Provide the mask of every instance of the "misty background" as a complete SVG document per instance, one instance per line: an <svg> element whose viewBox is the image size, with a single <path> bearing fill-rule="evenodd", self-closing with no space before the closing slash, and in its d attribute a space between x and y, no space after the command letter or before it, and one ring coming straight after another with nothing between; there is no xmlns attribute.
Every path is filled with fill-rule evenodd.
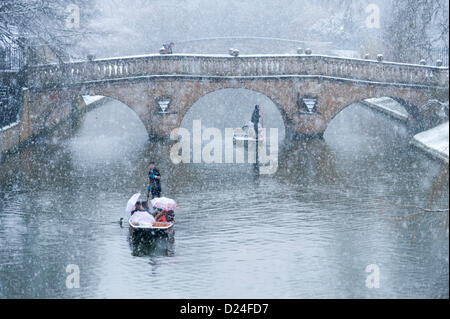
<svg viewBox="0 0 450 319"><path fill-rule="evenodd" d="M86 12L81 20L83 26L102 34L83 42L83 48L99 56L115 56L140 54L158 51L162 43L174 41L176 50L200 53L214 50L218 53L226 53L228 46L234 44L242 53L267 53L267 46L271 47L272 53L295 53L296 47L301 47L301 43L271 40L222 40L187 43L182 41L206 38L217 38L237 36L259 37L288 39L303 41L314 50L319 51L325 47L337 49L389 54L394 58L398 58L394 50L402 50L405 45L409 46L409 50L422 50L426 48L448 46L448 3L444 1L392 1L378 0L374 1L310 0L295 1L281 0L277 1L193 0L146 1L142 0L120 1L98 0L83 7ZM379 8L379 27L368 27L367 20L371 15L378 15L372 10L374 4ZM328 44L314 42L329 42ZM407 33L404 26L409 28Z"/></svg>
<svg viewBox="0 0 450 319"><path fill-rule="evenodd" d="M348 56L369 54L373 58L382 52L387 60L418 63L422 58L433 64L442 56L437 52L446 52L444 64L448 64L448 30L449 8L448 1L440 0L314 0L245 1L229 0L171 0L163 1L141 0L62 0L58 1L40 0L3 0L0 4L0 46L13 42L28 50L39 53L36 58L40 62L57 58L61 60L84 59L90 53L98 58L105 57L157 53L163 43L175 42L174 53L227 53L230 47L239 49L242 54L283 53L296 53L297 47L309 47L316 53Z"/></svg>

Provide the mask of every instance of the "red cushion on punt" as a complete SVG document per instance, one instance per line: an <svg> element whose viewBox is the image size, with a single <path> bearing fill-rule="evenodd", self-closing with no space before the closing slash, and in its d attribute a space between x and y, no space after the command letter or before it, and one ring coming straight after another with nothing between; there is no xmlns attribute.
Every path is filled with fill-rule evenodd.
<svg viewBox="0 0 450 319"><path fill-rule="evenodd" d="M154 222L156 223L152 223L153 227L167 227L171 225L171 223L165 222Z"/></svg>

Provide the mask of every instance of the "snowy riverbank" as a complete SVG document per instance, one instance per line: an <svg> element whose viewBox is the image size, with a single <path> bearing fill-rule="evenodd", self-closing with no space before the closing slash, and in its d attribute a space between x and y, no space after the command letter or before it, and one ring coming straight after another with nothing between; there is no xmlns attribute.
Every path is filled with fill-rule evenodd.
<svg viewBox="0 0 450 319"><path fill-rule="evenodd" d="M449 121L428 130L417 134L413 137L410 143L427 153L433 157L441 160L447 163L449 162ZM391 98L387 97L383 97L381 98L373 98L364 100L363 104L368 107L389 116L406 124L408 121L408 113L404 107L399 103Z"/></svg>
<svg viewBox="0 0 450 319"><path fill-rule="evenodd" d="M383 97L381 98L372 98L364 100L363 104L375 110L383 113L389 116L402 122L407 123L408 119L408 113L404 107L399 103L391 98L387 97Z"/></svg>
<svg viewBox="0 0 450 319"><path fill-rule="evenodd" d="M27 119L24 120L24 116L28 116L31 111L31 116L39 116L36 114L32 114L34 109L32 107L31 110L22 110L20 117L18 121L0 129L0 160L4 154L10 153L16 151L43 132L38 130L34 131L27 127ZM83 101L84 105L79 105L78 108L81 112L84 108L88 111L93 109L106 103L109 99L103 96L83 96ZM64 113L66 114L70 114L70 109ZM68 118L62 118L63 121Z"/></svg>
<svg viewBox="0 0 450 319"><path fill-rule="evenodd" d="M433 156L442 160L447 163L449 163L449 122L446 122L431 129L420 133L414 136L410 143L419 148Z"/></svg>

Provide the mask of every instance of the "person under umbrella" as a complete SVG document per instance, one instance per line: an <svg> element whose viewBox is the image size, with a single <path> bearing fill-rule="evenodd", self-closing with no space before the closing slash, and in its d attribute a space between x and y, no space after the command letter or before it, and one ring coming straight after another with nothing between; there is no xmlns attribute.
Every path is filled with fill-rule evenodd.
<svg viewBox="0 0 450 319"><path fill-rule="evenodd" d="M142 202L139 201L140 193L136 193L128 200L125 212L129 220L134 223L139 223L143 222L146 223L150 223L155 222L155 220L153 216L147 211L145 209ZM120 219L120 223L122 226L122 222L123 218Z"/></svg>
<svg viewBox="0 0 450 319"><path fill-rule="evenodd" d="M175 214L174 212L178 207L175 201L172 199L164 197L159 197L161 198L156 198L151 201L152 205L155 210L155 217L156 221L161 222L175 222Z"/></svg>
<svg viewBox="0 0 450 319"><path fill-rule="evenodd" d="M139 200L136 204L135 209L131 212L130 221L131 223L138 224L145 223L150 224L155 222L156 221L154 217L147 211L145 209L142 204Z"/></svg>
<svg viewBox="0 0 450 319"><path fill-rule="evenodd" d="M136 193L128 200L125 212L127 217L130 218L132 214L132 212L136 210L137 205L139 198L141 194L140 193Z"/></svg>

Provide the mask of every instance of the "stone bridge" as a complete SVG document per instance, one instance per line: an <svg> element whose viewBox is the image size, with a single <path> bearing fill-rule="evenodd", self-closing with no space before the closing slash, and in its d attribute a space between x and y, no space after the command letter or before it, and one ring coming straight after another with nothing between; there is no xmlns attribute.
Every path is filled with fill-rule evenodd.
<svg viewBox="0 0 450 319"><path fill-rule="evenodd" d="M244 88L264 94L272 100L282 114L288 136L307 136L322 135L331 120L345 107L368 98L381 97L391 97L404 102L414 118L420 116L423 106L438 93L448 90L449 68L358 59L352 59L315 55L278 55L242 56L173 54L169 55L150 55L90 60L64 64L54 64L29 67L26 72L26 85L28 89L24 91L24 110L22 116L22 135L26 137L38 134L41 129L50 127L71 115L78 106L76 102L83 95L102 95L116 99L126 104L137 113L152 137L167 137L172 129L178 127L189 108L201 97L213 91L228 88ZM163 114L158 103L162 99L170 102L167 111Z"/></svg>

